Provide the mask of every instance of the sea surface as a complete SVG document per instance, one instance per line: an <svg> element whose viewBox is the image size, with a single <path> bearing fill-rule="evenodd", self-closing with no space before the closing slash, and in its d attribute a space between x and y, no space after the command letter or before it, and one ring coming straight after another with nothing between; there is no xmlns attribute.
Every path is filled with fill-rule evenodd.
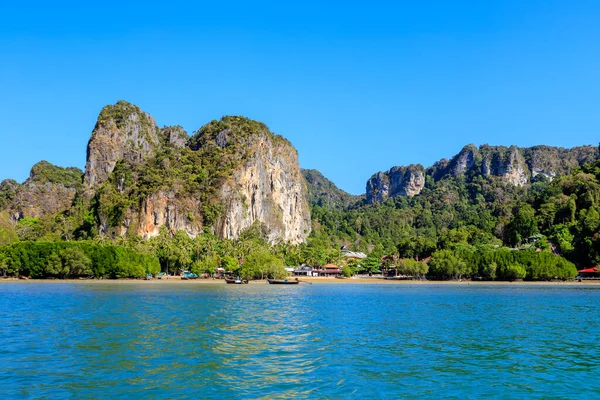
<svg viewBox="0 0 600 400"><path fill-rule="evenodd" d="M0 283L0 398L344 398L454 398L458 399L477 398L600 398L600 287L555 285L423 285L301 284L296 286L161 283L16 283Z"/></svg>

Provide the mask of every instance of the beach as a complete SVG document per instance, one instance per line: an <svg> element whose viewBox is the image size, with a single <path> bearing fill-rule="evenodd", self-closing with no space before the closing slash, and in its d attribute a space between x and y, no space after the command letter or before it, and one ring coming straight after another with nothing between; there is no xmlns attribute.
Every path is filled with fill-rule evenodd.
<svg viewBox="0 0 600 400"><path fill-rule="evenodd" d="M563 286L600 285L600 280L582 280L581 282L576 280L560 281L485 281L459 280L414 280L386 279L373 277L357 278L348 278L344 279L325 277L299 277L300 283L311 284L331 284L354 285L358 284L383 285L558 285ZM168 279L154 279L150 280L136 279L29 279L5 278L0 279L0 283L88 283L92 284L97 283L135 283L151 285L166 285L170 284L187 285L227 285L223 279L205 279L183 280L178 276L173 276ZM258 285L267 284L266 280L250 280L249 285ZM287 279L290 280L295 280L295 276Z"/></svg>

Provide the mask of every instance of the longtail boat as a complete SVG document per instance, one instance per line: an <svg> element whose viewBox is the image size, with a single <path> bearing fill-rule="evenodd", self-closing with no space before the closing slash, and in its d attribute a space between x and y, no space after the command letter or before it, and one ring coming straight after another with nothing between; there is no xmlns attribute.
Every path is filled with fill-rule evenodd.
<svg viewBox="0 0 600 400"><path fill-rule="evenodd" d="M270 284L289 284L287 285L294 284L299 284L300 282L296 277L296 280L290 280L284 279L286 280L281 280L271 279L267 278L267 282Z"/></svg>
<svg viewBox="0 0 600 400"><path fill-rule="evenodd" d="M248 280L244 279L245 280L239 279L231 279L225 278L225 282L228 284L248 284Z"/></svg>

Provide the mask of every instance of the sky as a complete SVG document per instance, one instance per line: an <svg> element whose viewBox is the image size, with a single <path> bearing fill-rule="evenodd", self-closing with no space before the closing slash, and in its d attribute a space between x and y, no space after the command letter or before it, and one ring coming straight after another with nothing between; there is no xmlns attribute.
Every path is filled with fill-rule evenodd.
<svg viewBox="0 0 600 400"><path fill-rule="evenodd" d="M226 115L242 115L265 122L272 131L288 138L298 150L301 167L317 169L343 189L353 194L363 193L369 176L397 165L420 163L427 167L442 158L450 158L468 143L525 146L540 144L569 147L587 144L599 145L600 130L600 1L573 0L365 1L194 1L84 1L4 2L0 16L0 177L25 181L32 165L43 159L60 166L85 167L86 146L101 108L122 99L137 105L154 117L159 125L182 125L190 134L208 122Z"/></svg>

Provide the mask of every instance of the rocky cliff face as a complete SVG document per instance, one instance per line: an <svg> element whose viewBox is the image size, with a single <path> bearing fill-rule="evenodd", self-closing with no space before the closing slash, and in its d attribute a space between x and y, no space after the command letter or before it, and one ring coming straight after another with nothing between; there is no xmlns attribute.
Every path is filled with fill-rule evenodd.
<svg viewBox="0 0 600 400"><path fill-rule="evenodd" d="M447 165L442 173L455 176L471 172L480 173L485 176L498 176L504 181L519 186L525 185L538 175L542 175L550 179L556 176L568 174L576 167L592 162L598 158L598 148L593 146L583 146L570 149L546 146L536 146L528 148L483 145L478 149L472 144L463 148Z"/></svg>
<svg viewBox="0 0 600 400"><path fill-rule="evenodd" d="M138 212L125 221L125 226L135 226L137 234L146 239L159 235L161 226L165 226L169 231L173 232L181 230L186 232L189 236L194 237L203 231L201 220L198 216L202 211L200 200L192 196L180 196L174 191L169 191L161 190L153 193L143 200L141 207ZM123 229L121 234L125 234L127 229Z"/></svg>
<svg viewBox="0 0 600 400"><path fill-rule="evenodd" d="M524 186L529 184L535 177L544 176L549 179L569 173L576 167L595 161L599 156L599 148L592 146L583 146L570 149L546 146L538 146L527 148L482 145L478 148L471 144L466 146L455 156L449 160L444 159L437 162L424 172L436 181L448 176L456 177L462 175L474 176L479 175L493 179L499 179L508 184L516 186ZM367 203L379 203L390 197L399 196L410 196L420 193L425 181L421 169L410 167L395 167L387 172L380 172L372 176L367 183Z"/></svg>
<svg viewBox="0 0 600 400"><path fill-rule="evenodd" d="M219 236L234 239L257 222L264 224L267 229L269 241L274 242L278 240L296 243L304 241L310 233L310 215L307 200L306 188L299 168L297 152L289 142L282 137L272 134L264 124L241 117L225 117L219 121L214 121L201 128L189 141L191 149L202 153L206 159L218 159L217 166L209 175L218 175L214 186L218 188L213 196L224 209L215 224L215 231Z"/></svg>
<svg viewBox="0 0 600 400"><path fill-rule="evenodd" d="M217 232L221 237L236 238L245 230L249 228L256 222L264 223L268 230L268 241L273 242L280 240L296 244L303 242L310 232L310 217L304 184L298 163L296 152L290 144L284 141L274 142L268 133L251 136L248 141L248 147L254 150L246 161L236 169L220 190L220 196L225 206L224 214L217 224Z"/></svg>
<svg viewBox="0 0 600 400"><path fill-rule="evenodd" d="M593 162L599 157L598 148L594 146L582 146L569 149L546 146L534 146L534 147L523 149L523 153L532 175L534 177L541 175L547 178L552 179L557 176L570 173L573 169L584 164Z"/></svg>
<svg viewBox="0 0 600 400"><path fill-rule="evenodd" d="M425 185L425 170L422 165L411 165L407 167L394 167L386 172L379 172L372 176L367 183L366 188L367 203L379 203L385 201L388 197L403 196L413 196L419 194Z"/></svg>
<svg viewBox="0 0 600 400"><path fill-rule="evenodd" d="M461 152L454 157L452 159L447 167L447 172L453 176L461 175L466 173L474 168L478 160L479 156L479 151L475 145L469 144L462 149Z"/></svg>
<svg viewBox="0 0 600 400"><path fill-rule="evenodd" d="M241 117L228 117L206 124L191 137L179 126L157 129L153 118L128 103L120 102L113 106L106 107L101 114L88 146L88 159L86 165L85 184L90 197L95 196L95 205L100 233L114 235L137 234L145 238L155 237L163 226L169 231L183 230L191 236L210 231L224 238L237 239L243 231L257 223L262 223L266 229L269 241L303 242L310 232L310 218L304 181L300 173L297 152L287 140L271 133L264 124Z"/></svg>
<svg viewBox="0 0 600 400"><path fill-rule="evenodd" d="M9 213L14 221L26 217L38 218L46 215L50 215L68 209L71 205L77 192L81 187L82 175L82 171L76 168L64 168L55 166L45 161L41 161L32 167L29 178L21 185L15 186L11 185L15 190L13 198L8 207Z"/></svg>
<svg viewBox="0 0 600 400"><path fill-rule="evenodd" d="M176 148L182 148L186 146L189 139L187 132L180 126L167 126L160 129L160 136L164 144Z"/></svg>
<svg viewBox="0 0 600 400"><path fill-rule="evenodd" d="M86 188L94 188L106 181L120 159L131 165L139 164L154 154L159 142L158 129L154 120L150 115L142 111L139 107L120 100L117 104L104 107L100 114L88 145L84 182Z"/></svg>
<svg viewBox="0 0 600 400"><path fill-rule="evenodd" d="M481 170L482 176L494 176L498 177L503 181L516 186L523 186L529 182L530 176L529 170L522 155L520 150L514 146L508 148L500 146L490 146L484 145L479 149L483 156Z"/></svg>

